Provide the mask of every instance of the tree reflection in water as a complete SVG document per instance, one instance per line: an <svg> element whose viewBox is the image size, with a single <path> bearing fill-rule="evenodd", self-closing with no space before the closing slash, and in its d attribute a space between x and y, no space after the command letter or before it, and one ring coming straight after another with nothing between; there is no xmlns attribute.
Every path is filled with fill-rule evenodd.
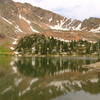
<svg viewBox="0 0 100 100"><path fill-rule="evenodd" d="M14 57L12 62L10 64L10 61L7 65L11 64L10 68L9 66L9 71L7 70L3 72L6 75L2 75L0 78L0 100L11 100L13 97L13 100L52 100L52 99L62 95L64 94L68 95L66 94L83 90L86 94L89 93L92 95L95 95L100 93L100 73L88 71L88 69L84 68L82 68L82 65L93 63L97 61L98 60L93 58L75 57ZM14 73L12 70L13 67Z"/></svg>
<svg viewBox="0 0 100 100"><path fill-rule="evenodd" d="M15 65L21 73L28 76L41 77L45 76L46 75L55 75L57 73L59 74L61 72L83 72L88 70L86 68L82 68L82 65L89 64L94 62L97 61L93 59L89 60L91 59L72 58L68 57L69 58L63 57L31 57L25 58L27 57L20 57L22 58L18 58L18 60L14 62Z"/></svg>

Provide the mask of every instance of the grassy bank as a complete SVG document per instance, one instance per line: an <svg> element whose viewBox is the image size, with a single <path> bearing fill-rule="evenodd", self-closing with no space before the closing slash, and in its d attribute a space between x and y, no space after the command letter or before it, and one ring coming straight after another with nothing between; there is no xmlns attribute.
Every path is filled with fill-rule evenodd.
<svg viewBox="0 0 100 100"><path fill-rule="evenodd" d="M0 46L0 55L12 55L12 52L8 47L4 46Z"/></svg>

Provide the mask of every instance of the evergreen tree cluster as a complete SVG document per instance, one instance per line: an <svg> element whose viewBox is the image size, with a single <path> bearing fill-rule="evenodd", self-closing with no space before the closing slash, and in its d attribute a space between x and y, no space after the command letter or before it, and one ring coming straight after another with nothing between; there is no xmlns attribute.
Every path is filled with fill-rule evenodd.
<svg viewBox="0 0 100 100"><path fill-rule="evenodd" d="M39 54L43 55L48 54L71 54L69 55L74 54L89 54L98 53L98 42L94 43L89 42L85 40L78 40L80 41L73 40L69 42L62 41L55 39L52 37L47 37L43 35L37 34L31 34L33 35L26 36L20 39L19 43L16 46L15 50L19 52L21 54Z"/></svg>

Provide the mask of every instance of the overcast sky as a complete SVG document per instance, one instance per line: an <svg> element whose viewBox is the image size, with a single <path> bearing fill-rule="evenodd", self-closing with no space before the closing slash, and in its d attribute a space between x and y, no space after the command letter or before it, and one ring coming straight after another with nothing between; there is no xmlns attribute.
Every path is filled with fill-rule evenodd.
<svg viewBox="0 0 100 100"><path fill-rule="evenodd" d="M69 18L71 18L83 20L86 18L93 17L100 17L100 0L12 0L15 1L24 2L22 3L26 2L30 3L34 6L37 6L45 9L50 10L57 13Z"/></svg>

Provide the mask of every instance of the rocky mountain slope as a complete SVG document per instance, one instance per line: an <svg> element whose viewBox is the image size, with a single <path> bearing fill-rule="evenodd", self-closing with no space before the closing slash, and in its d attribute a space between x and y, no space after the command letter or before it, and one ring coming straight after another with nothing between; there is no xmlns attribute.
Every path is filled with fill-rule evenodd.
<svg viewBox="0 0 100 100"><path fill-rule="evenodd" d="M81 21L69 18L66 18L60 15L54 13L50 11L42 9L38 7L33 6L27 3L22 4L24 3L15 2L11 0L0 0L0 41L2 41L5 43L3 40L11 41L15 39L28 34L37 33L43 34L47 36L52 36L56 38L57 39L64 40L62 41L69 40L74 40L85 39L90 41L94 41L100 37L99 35L100 31L100 18L90 18L83 21L83 22ZM1 42L0 46L2 44Z"/></svg>

